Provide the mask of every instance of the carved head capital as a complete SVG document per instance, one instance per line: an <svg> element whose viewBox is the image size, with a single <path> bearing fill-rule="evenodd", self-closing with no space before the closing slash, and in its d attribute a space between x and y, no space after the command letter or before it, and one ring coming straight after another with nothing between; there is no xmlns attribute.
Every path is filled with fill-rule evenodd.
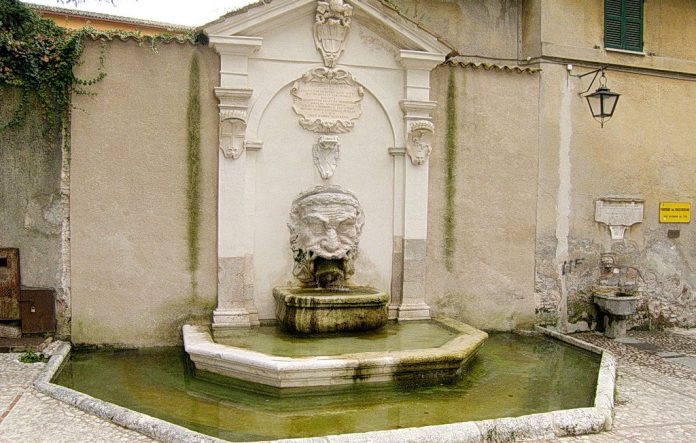
<svg viewBox="0 0 696 443"><path fill-rule="evenodd" d="M407 146L407 152L411 160L414 165L423 165L427 160L432 150L432 142L434 134L434 126L432 122L424 120L420 121L412 122L409 127Z"/></svg>

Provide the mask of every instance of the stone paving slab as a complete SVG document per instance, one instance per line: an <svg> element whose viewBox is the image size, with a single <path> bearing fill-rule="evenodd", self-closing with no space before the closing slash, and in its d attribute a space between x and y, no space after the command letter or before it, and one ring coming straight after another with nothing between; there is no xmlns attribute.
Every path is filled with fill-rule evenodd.
<svg viewBox="0 0 696 443"><path fill-rule="evenodd" d="M680 333L676 333L668 331L629 331L629 336L642 342L653 344L663 349L696 357L696 333L685 331L680 331Z"/></svg>
<svg viewBox="0 0 696 443"><path fill-rule="evenodd" d="M670 357L670 361L676 363L686 366L692 369L696 370L696 357L689 357L681 356L679 357Z"/></svg>
<svg viewBox="0 0 696 443"><path fill-rule="evenodd" d="M80 411L68 405L36 392L32 389L24 393L9 415L0 424L0 442L5 443L30 442L38 443L71 442L148 442L152 440L138 433L126 429Z"/></svg>
<svg viewBox="0 0 696 443"><path fill-rule="evenodd" d="M618 358L620 367L629 367L652 368L662 375L667 375L696 382L696 371L686 366L674 363L658 356L654 353L643 351L631 345L627 345L615 340L607 338L600 334L591 332L586 332L571 335L574 337L608 350ZM650 339L651 343L658 345L661 350L667 351L680 352L687 356L696 356L696 337L682 336L676 339L668 336L666 332L655 332L658 336ZM648 332L640 331L629 331L629 337L647 341Z"/></svg>
<svg viewBox="0 0 696 443"><path fill-rule="evenodd" d="M599 434L565 438L557 440L548 440L547 443L656 443L692 443L696 434L696 425L683 425L667 424L662 426L640 427L636 427L628 429L615 430L611 432Z"/></svg>

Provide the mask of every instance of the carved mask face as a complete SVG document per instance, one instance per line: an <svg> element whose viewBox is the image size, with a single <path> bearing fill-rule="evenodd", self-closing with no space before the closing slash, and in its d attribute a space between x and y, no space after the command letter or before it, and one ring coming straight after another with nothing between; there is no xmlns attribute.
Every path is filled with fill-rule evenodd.
<svg viewBox="0 0 696 443"><path fill-rule="evenodd" d="M353 267L352 262L357 256L359 239L364 222L364 215L359 203L353 194L338 186L319 186L300 195L293 203L290 214L290 219L291 245L296 261L294 273L301 281L312 281L314 276L312 262L318 257L328 260L344 260L344 267L347 275L352 274Z"/></svg>
<svg viewBox="0 0 696 443"><path fill-rule="evenodd" d="M358 230L356 225L358 213L355 207L343 204L329 204L327 205L311 205L303 208L300 224L300 229L298 241L305 246L307 252L314 257L318 256L327 259L346 259L351 250L357 246L357 236Z"/></svg>
<svg viewBox="0 0 696 443"><path fill-rule="evenodd" d="M612 254L604 253L605 254L601 254L600 260L602 268L606 271L610 271L614 268L615 262L615 258Z"/></svg>

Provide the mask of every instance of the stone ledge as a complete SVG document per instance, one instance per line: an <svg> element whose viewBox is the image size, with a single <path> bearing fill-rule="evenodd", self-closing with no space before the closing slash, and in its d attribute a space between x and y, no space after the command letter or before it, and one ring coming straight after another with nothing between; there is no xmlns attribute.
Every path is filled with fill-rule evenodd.
<svg viewBox="0 0 696 443"><path fill-rule="evenodd" d="M296 358L266 354L232 346L215 343L207 327L184 325L183 330L185 350L197 369L276 388L299 388L313 386L327 386L348 385L356 383L390 382L396 380L407 380L415 377L419 379L425 374L448 379L454 377L466 361L473 357L487 336L484 332L462 323L442 318L439 323L459 334L440 347L399 351L375 352Z"/></svg>
<svg viewBox="0 0 696 443"><path fill-rule="evenodd" d="M118 425L137 432L159 441L172 443L179 442L222 443L225 441L195 432L183 427L98 399L72 389L57 385L50 382L58 371L69 354L71 347L69 343L63 342L57 342L58 344L43 372L34 382L34 387L41 393L73 406L83 411Z"/></svg>

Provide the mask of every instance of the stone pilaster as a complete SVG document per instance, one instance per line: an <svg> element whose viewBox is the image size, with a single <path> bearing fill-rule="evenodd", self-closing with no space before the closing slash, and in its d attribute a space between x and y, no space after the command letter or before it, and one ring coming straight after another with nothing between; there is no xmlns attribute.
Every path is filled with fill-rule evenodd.
<svg viewBox="0 0 696 443"><path fill-rule="evenodd" d="M404 139L406 143L406 149L411 161L404 161L403 188L403 261L401 297L397 315L398 320L430 319L430 310L425 302L426 290L426 252L428 197L428 161L431 148L432 132L432 114L437 104L430 100L430 71L444 60L444 55L418 51L401 50L399 59L405 70L405 99L400 102L404 116Z"/></svg>
<svg viewBox="0 0 696 443"><path fill-rule="evenodd" d="M256 156L254 152L261 148L261 142L248 143L246 134L249 104L253 94L248 74L248 58L261 48L262 38L218 36L212 35L209 42L220 55L220 86L214 89L219 102L219 115L218 221L218 305L213 314L213 329L259 325L258 312L254 304L253 263L253 242L254 180Z"/></svg>

